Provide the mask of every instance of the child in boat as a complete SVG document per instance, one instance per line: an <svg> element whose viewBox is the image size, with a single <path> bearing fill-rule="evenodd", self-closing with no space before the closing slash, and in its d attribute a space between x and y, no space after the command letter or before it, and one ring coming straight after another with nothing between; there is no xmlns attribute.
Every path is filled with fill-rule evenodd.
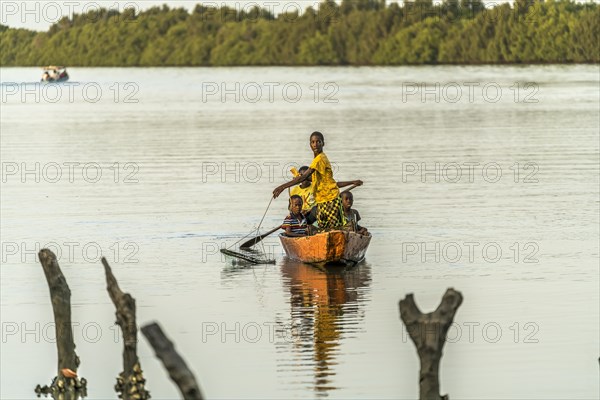
<svg viewBox="0 0 600 400"><path fill-rule="evenodd" d="M323 134L319 132L313 132L310 137L310 146L314 154L314 158L310 166L304 173L288 182L277 187L273 192L273 197L276 198L287 188L297 185L312 177L313 183L313 191L316 203L317 211L317 221L320 229L333 229L338 228L346 224L346 220L343 213L339 193L339 187L347 186L354 184L358 186L362 185L362 181L341 182L337 183L333 178L333 173L331 164L323 151L323 148L325 143Z"/></svg>
<svg viewBox="0 0 600 400"><path fill-rule="evenodd" d="M361 219L360 215L356 209L352 209L353 201L353 195L350 191L346 191L341 193L341 198L344 214L352 230L360 234L364 235L368 235L368 230L365 228L357 224Z"/></svg>
<svg viewBox="0 0 600 400"><path fill-rule="evenodd" d="M307 236L309 232L309 228L306 219L302 213L302 209L303 203L302 198L298 195L292 195L290 198L289 215L285 219L281 227L281 228L285 230L286 235L292 237L298 237Z"/></svg>
<svg viewBox="0 0 600 400"><path fill-rule="evenodd" d="M291 189L289 196L298 195L302 198L303 202L302 212L305 214L311 210L316 204L314 197L312 181L312 177L310 175L306 180ZM298 171L300 175L307 171L309 167L307 166L302 166Z"/></svg>
<svg viewBox="0 0 600 400"><path fill-rule="evenodd" d="M314 197L314 188L312 184L312 176L309 176L305 181L296 186L291 189L290 196L294 195L298 195L302 198L303 202L302 214L305 216L309 225L313 225L316 221L316 203ZM303 166L298 171L299 175L301 175L308 170L309 166Z"/></svg>
<svg viewBox="0 0 600 400"><path fill-rule="evenodd" d="M305 181L291 189L290 195L299 195L303 201L303 205L302 212L306 218L309 225L315 224L316 220L317 209L315 208L316 204L314 197L314 188L312 184L312 176L309 176ZM344 187L354 183L355 182L337 182L338 188ZM303 166L297 171L301 175L308 170L309 166Z"/></svg>

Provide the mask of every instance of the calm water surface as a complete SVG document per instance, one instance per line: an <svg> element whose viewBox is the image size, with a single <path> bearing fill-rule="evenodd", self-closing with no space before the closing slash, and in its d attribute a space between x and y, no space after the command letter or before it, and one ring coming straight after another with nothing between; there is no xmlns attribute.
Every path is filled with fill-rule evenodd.
<svg viewBox="0 0 600 400"><path fill-rule="evenodd" d="M113 385L121 366L121 344L98 253L106 255L122 288L137 299L139 324L158 320L189 364L208 398L416 398L418 394L418 356L399 318L398 300L413 292L422 311L433 311L448 286L462 291L464 298L448 337L441 366L441 390L455 399L598 398L599 339L599 66L534 66L526 67L114 69L71 68L71 85L35 86L40 70L28 68L1 69L2 245L1 289L2 334L0 398L32 398L35 384L48 384L55 373L56 353L48 288L34 252L40 247L60 248L60 264L71 288L75 339L81 362L80 374L88 379L90 399L114 398ZM233 245L257 226L269 202L271 190L289 176L288 168L311 162L308 134L316 129L326 133L325 151L334 164L336 180L362 179L366 185L354 190L355 205L373 236L366 261L354 269L328 272L286 260L276 237L267 238L260 249L277 259L276 265L247 266L223 259L216 249ZM154 399L178 398L178 393L143 337L138 351ZM263 223L264 231L278 225L286 213L286 199L273 201Z"/></svg>

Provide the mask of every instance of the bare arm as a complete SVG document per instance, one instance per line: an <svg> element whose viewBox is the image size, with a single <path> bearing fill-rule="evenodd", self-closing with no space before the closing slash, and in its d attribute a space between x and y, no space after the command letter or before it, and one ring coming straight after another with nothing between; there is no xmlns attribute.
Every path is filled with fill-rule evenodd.
<svg viewBox="0 0 600 400"><path fill-rule="evenodd" d="M359 212L355 210L353 210L356 216L356 229L357 233L364 235L367 235L368 233L368 232L367 228L360 226L358 223L361 219Z"/></svg>
<svg viewBox="0 0 600 400"><path fill-rule="evenodd" d="M341 188L352 185L360 186L364 184L363 183L361 180L355 180L353 181L341 181L337 182L338 189L339 188Z"/></svg>
<svg viewBox="0 0 600 400"><path fill-rule="evenodd" d="M273 197L276 198L286 189L293 186L297 185L303 182L309 178L307 177L310 177L314 171L314 170L310 168L307 170L301 175L295 178L290 181L279 186L273 191Z"/></svg>

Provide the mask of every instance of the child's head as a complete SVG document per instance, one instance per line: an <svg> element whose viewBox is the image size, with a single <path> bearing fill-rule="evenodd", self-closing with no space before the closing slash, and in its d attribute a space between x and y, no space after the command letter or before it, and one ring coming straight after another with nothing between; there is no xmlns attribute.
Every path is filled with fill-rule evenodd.
<svg viewBox="0 0 600 400"><path fill-rule="evenodd" d="M316 131L311 134L310 139L310 146L313 151L316 155L320 153L321 153L325 143L323 134L320 132Z"/></svg>
<svg viewBox="0 0 600 400"><path fill-rule="evenodd" d="M312 182L312 175L302 182L300 186L303 188L310 186L310 185ZM306 166L303 166L299 168L299 173L302 175L310 167Z"/></svg>
<svg viewBox="0 0 600 400"><path fill-rule="evenodd" d="M290 202L289 209L292 213L296 214L300 214L302 209L303 203L301 196L297 195L292 195L290 198Z"/></svg>
<svg viewBox="0 0 600 400"><path fill-rule="evenodd" d="M341 199L344 210L350 210L353 204L353 197L352 193L348 191L345 191L341 193Z"/></svg>

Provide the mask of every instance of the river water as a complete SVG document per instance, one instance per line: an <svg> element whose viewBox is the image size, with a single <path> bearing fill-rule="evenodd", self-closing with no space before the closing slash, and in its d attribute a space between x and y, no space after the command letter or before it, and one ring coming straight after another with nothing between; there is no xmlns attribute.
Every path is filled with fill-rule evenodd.
<svg viewBox="0 0 600 400"><path fill-rule="evenodd" d="M71 81L65 85L35 85L41 71L30 68L1 68L2 247L1 286L1 398L32 398L35 384L50 384L56 364L52 310L46 282L35 252L45 246L55 251L71 289L75 341L90 399L114 398L113 383L121 368L122 347L98 254L106 256L123 290L131 293L137 301L138 324L158 321L195 374L207 398L417 398L419 357L399 317L398 301L411 292L424 313L434 310L448 286L459 290L465 297L448 335L441 366L441 390L455 399L597 398L599 393L599 66L445 67L379 68L288 68L70 69ZM352 269L328 272L286 260L275 234L258 247L277 264L252 266L222 258L218 248L232 246L256 228L267 208L272 190L290 176L288 169L310 163L309 133L317 129L325 134L325 148L339 180L363 179L365 185L354 190L355 206L373 237L365 262ZM179 394L142 336L137 347L153 399L175 398ZM277 226L286 214L287 202L283 196L270 204L261 231Z"/></svg>

